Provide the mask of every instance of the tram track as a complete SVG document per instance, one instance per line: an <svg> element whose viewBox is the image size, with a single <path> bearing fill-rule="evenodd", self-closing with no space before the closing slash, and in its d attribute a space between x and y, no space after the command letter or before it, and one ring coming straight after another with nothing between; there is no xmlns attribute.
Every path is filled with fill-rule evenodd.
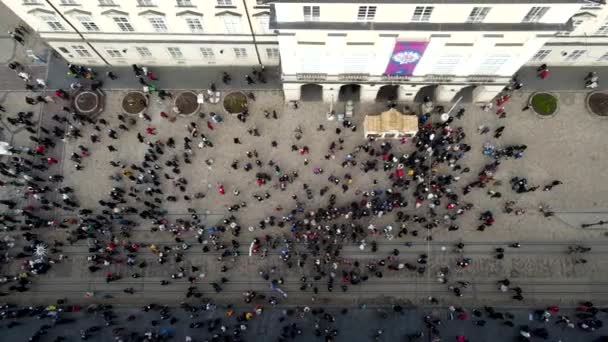
<svg viewBox="0 0 608 342"><path fill-rule="evenodd" d="M467 243L462 253L457 253L453 244L447 245L439 243L427 246L422 244L415 244L406 247L403 243L379 243L377 252L371 252L369 245L364 251L356 246L346 246L340 250L340 257L357 257L382 258L392 253L395 249L399 252L399 256L407 255L409 256L430 253L436 256L447 256L494 255L497 248L503 248L505 257L531 255L529 256L558 255L568 256L568 246L578 245L570 242L546 243L528 243L519 248L513 248L507 247L507 243ZM160 244L156 246L169 246L172 252L178 252L187 255L203 255L218 256L222 254L223 250L219 251L211 250L203 253L201 246L191 246L184 250L179 244L166 245ZM89 246L84 244L60 247L58 254L72 256L96 254L88 251ZM584 243L583 245L592 249L584 255L599 255L608 254L608 243L599 243ZM142 248L136 253L139 257L151 255L152 251L148 248ZM268 256L274 256L281 255L280 248L268 250ZM248 248L241 246L238 250L240 256L247 256L249 252Z"/></svg>

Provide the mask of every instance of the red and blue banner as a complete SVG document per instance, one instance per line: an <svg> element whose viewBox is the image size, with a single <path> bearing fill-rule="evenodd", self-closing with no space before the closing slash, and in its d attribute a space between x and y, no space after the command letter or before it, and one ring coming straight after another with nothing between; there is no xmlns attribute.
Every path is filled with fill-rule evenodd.
<svg viewBox="0 0 608 342"><path fill-rule="evenodd" d="M408 76L412 75L418 63L422 57L428 45L428 42L418 41L411 42L403 41L398 41L396 42L385 72L386 75L399 75Z"/></svg>

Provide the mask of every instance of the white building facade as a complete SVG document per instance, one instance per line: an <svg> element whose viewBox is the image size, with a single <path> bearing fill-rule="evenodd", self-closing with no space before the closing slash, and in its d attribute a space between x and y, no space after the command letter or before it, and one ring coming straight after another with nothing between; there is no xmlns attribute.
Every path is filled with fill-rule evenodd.
<svg viewBox="0 0 608 342"><path fill-rule="evenodd" d="M90 65L127 65L131 64L162 65L278 65L280 60L276 35L269 28L270 6L259 0L1 0L25 22L38 32L43 39L69 62Z"/></svg>
<svg viewBox="0 0 608 342"><path fill-rule="evenodd" d="M321 98L325 101L345 100L349 95L364 101L372 101L385 92L394 93L393 98L402 101L411 101L430 90L437 101L447 102L461 96L469 96L473 102L488 102L501 90L519 68L530 60L558 32L568 32L573 27L570 19L584 3L577 0L532 1L520 0L510 1L492 0L481 2L454 0L431 1L387 0L360 2L349 0L273 0L271 10L271 27L278 35L282 62L283 86L287 100L298 100L307 96Z"/></svg>
<svg viewBox="0 0 608 342"><path fill-rule="evenodd" d="M571 21L573 26L571 31L558 32L555 37L549 40L533 57L528 64L531 65L537 65L545 63L550 66L589 66L608 65L608 7L602 2L589 1L581 5L583 6L572 16Z"/></svg>

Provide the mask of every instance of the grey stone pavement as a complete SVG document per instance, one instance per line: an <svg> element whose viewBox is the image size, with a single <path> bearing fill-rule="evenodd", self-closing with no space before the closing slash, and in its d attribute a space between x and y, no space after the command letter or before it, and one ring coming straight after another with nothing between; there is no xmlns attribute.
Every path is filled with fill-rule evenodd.
<svg viewBox="0 0 608 342"><path fill-rule="evenodd" d="M607 238L602 230L584 230L562 218L562 214L583 211L605 212L608 204L605 188L596 184L606 184L607 150L588 148L602 145L606 121L586 113L583 104L585 93L560 94L562 108L554 118L540 118L529 112L520 112L529 93L517 93L507 107L508 115L506 120L468 105L464 119L455 124L463 127L473 150L463 161L473 172L462 175L462 186L474 178L475 172L490 160L481 154L481 147L486 141L499 145L526 143L529 147L523 159L505 161L496 177L504 183L492 188L503 193L503 199L491 199L481 190L475 190L463 200L474 204L475 210L458 221L462 229L452 233L444 228L433 231L433 243L426 243L423 234L417 237L411 235L389 241L382 237L369 238L378 242L379 250L376 255L359 251L356 245L345 246L344 260L365 262L387 255L396 247L401 253L400 260L413 263L422 252L429 255L429 270L424 276L400 272L367 282L346 292L329 292L321 281L316 303L389 303L401 299L413 304L423 304L428 296L435 296L444 304L453 303L453 295L435 279L440 267L448 266L452 273L450 280L470 281L473 285L458 302L464 304L483 302L512 305L511 297L498 291L495 281L507 277L525 289L526 300L518 304L525 306L554 302L571 305L584 298L604 303L608 299L605 255L608 251ZM154 99L148 111L153 118L152 124L139 121L115 142L103 135L102 144L91 145L86 137L93 131L91 127L83 127L84 139L63 144L49 154L62 159L62 163L50 173L62 173L67 180L63 183L76 189L75 197L83 207L94 208L107 190L116 185L108 176L121 170L108 166L111 159L128 164L141 160L145 149L135 138L136 133L150 126L158 128L158 135L151 138L165 141L171 136L179 143L187 133L184 125L194 121L215 145L212 149L194 149L191 167L184 168L181 175L189 181L187 193L205 192L208 198L187 203L182 200L164 205L171 219L185 217L187 206L206 216L207 225L214 225L227 215L227 206L246 201L249 205L235 214L244 227L255 224L272 213L278 205L287 209L293 206L292 193L304 198L300 183L310 184L315 195L325 183L324 179L331 174L342 177L347 172L353 175L351 190L337 199L340 206L350 203L356 190L364 191L388 186L382 173L363 174L357 169L344 170L338 165L344 156L364 141L360 131L343 133L344 150L336 152L336 159L329 162L322 158L330 142L338 139L334 132L337 123L324 121L327 105L319 103L303 103L297 111L283 106L280 91L256 91L258 99L249 106L253 117L244 125L229 115L213 130L205 129L205 120L197 117L179 118L172 124L157 114L172 104ZM106 284L101 273L92 274L82 267L87 261L86 243L82 241L59 251L68 259L54 265L50 273L37 279L28 293L10 296L20 302L46 303L50 297L62 296L81 301L86 291L95 292L94 302L143 304L152 300L171 304L189 285L184 281L176 281L170 286L159 286L160 280L168 279L180 264L171 262L142 269L143 277ZM230 264L229 279L221 296L213 296L219 301L230 302L249 289L269 294L268 284L256 274L275 265L285 280L284 290L289 293L289 303L310 303L312 294L299 292L300 271L284 269L276 251L271 251L269 258L247 257L247 246L253 237L265 234L284 235L287 231L276 228L241 233L242 256ZM262 161L275 160L285 171L300 170L299 181L283 192L270 185L271 200L259 203L251 197L267 190L255 187L253 176L230 168L232 160L246 162L245 151L256 148ZM212 294L210 283L219 279L219 264L214 260L218 253L202 253L192 234L185 233L181 236L194 247L184 253L187 257L186 267L196 264L206 276L200 285L203 293ZM508 188L508 180L514 176L527 176L532 184L542 184L560 178L565 184L549 192L516 195ZM151 232L151 223L144 222L133 231L131 239L137 242L176 246L169 232ZM108 90L105 117L115 129L118 124L115 114L126 91ZM587 264L575 264L576 256L566 255L567 245L582 244L594 247ZM76 171L67 157L83 143L91 150L91 156L84 159L84 171ZM486 210L497 212L497 225L482 233L476 231L478 213ZM453 252L453 245L462 240L467 246L463 255L473 258L468 269L455 269L454 264L460 254ZM476 133L480 124L507 127L501 141ZM521 217L500 214L506 200L514 200L529 212ZM382 111L382 104L358 104L354 121L361 127L363 113ZM304 167L303 156L289 150L293 143L310 147L309 165ZM545 219L537 210L539 203L548 203L557 213L556 217ZM65 239L67 231L61 229L39 232L47 239ZM63 104L56 103L44 106L42 124L50 124L49 116ZM105 270L127 275L132 271L123 264L113 264ZM508 250L505 259L499 262L492 257L492 249L502 247ZM279 120L267 119L261 113L266 109L279 111ZM392 215L369 221L379 227L391 223ZM164 194L181 196L169 181L163 185ZM143 250L138 258L154 265L155 255ZM218 196L214 188L219 182L226 186L227 196ZM118 153L110 154L104 146L109 143L120 144ZM304 130L303 139L297 142L293 137L297 125ZM252 137L245 131L254 126L260 130L262 137ZM324 205L316 196L312 201L301 199L308 206ZM314 175L311 169L320 165L326 170L323 176ZM137 292L132 297L121 293L125 287L134 287ZM505 245L519 240L523 247L513 251ZM206 105L202 112L221 111L218 106ZM397 151L412 151L409 143L397 147ZM320 122L327 126L325 133L314 130ZM8 272L18 272L20 264L14 263ZM244 145L235 145L231 140L239 136ZM270 148L271 140L279 141L279 149ZM16 139L28 145L26 133ZM239 198L231 195L234 188L241 191ZM60 219L72 217L69 213L58 213ZM203 162L208 159L215 160L210 168ZM405 212L413 214L419 212L409 206ZM402 245L407 241L415 243L412 248ZM371 179L378 179L378 185L372 186ZM414 224L409 230L422 230ZM10 109L21 109L17 104Z"/></svg>
<svg viewBox="0 0 608 342"><path fill-rule="evenodd" d="M266 84L256 80L256 84L248 85L245 79L245 75L249 75L255 79L252 67L233 66L229 67L165 67L147 66L157 77L159 81L150 81L160 89L208 89L211 83L215 83L218 89L281 89L280 82L280 69L276 67L266 67L264 72ZM130 66L114 66L112 67L94 67L99 79L103 81L106 88L115 89L133 89L141 87ZM52 57L49 64L48 86L53 89L60 88L67 88L75 79L66 77L67 73L67 64L60 58ZM229 73L232 79L228 85L222 83L222 75L224 71ZM112 71L119 79L109 80L106 76L108 71Z"/></svg>
<svg viewBox="0 0 608 342"><path fill-rule="evenodd" d="M301 308L283 307L266 309L263 313L247 322L247 329L242 335L244 341L277 341L282 328L294 324L302 333L293 340L298 341L321 341L325 339L313 335L315 324L321 329L336 329L340 332L334 341L381 341L385 342L408 341L407 336L423 332L425 337L417 341L430 341L430 335L423 323L422 317L426 315L442 320L439 330L442 341L456 341L456 336L466 336L470 342L497 341L501 342L514 341L519 333L519 327L525 325L532 329L545 328L549 331L549 341L573 342L578 341L605 341L606 327L587 333L575 328L565 328L561 325L555 325L555 315L546 323L530 319L531 310L526 310L507 308L497 308L497 310L513 314L515 327L511 328L504 325L503 321L490 319L485 317L463 321L450 318L448 309L405 309L403 314L394 313L390 308L369 307L365 309L349 306L347 314L342 314L340 309L326 306L325 311L335 316L335 322L331 323L321 318L320 314L316 317L311 313L301 314ZM103 328L103 320L97 315L81 313L62 314L64 319L76 319L75 323L53 325L50 319L39 319L31 318L18 321L22 324L10 329L6 328L8 320L0 322L3 332L3 339L7 341L24 341L45 323L52 326L44 340L51 341L57 336L65 336L68 341L80 341L80 330L95 326L102 327L100 331L92 334L88 341L109 341L113 339L112 329L125 327L128 332L134 331L142 334L147 331L171 334L173 341L184 341L186 336L191 336L195 342L206 340L219 331L219 326L212 334L208 330L209 322L216 318L220 318L230 334L236 322L235 318L227 319L223 314L224 310L219 308L215 311L198 313L196 318L189 318L181 309L171 309L171 315L179 320L174 325L165 320L161 320L158 312L143 312L139 309L117 308L113 326ZM196 329L188 325L193 322L204 322L206 326ZM251 311L252 307L238 307L236 312ZM482 328L474 323L482 319L487 322ZM136 320L125 322L125 316L134 315ZM574 311L563 311L559 313L574 317ZM384 332L376 340L374 336L380 328ZM294 315L285 315L284 310L294 310ZM160 323L155 327L151 327L152 320L156 320ZM281 317L287 318L279 323ZM542 340L537 337L534 341Z"/></svg>

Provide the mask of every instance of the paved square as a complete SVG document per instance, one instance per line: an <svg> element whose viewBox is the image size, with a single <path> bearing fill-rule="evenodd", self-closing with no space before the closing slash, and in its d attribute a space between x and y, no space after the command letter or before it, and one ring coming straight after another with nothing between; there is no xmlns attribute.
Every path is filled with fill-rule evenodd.
<svg viewBox="0 0 608 342"><path fill-rule="evenodd" d="M88 290L95 293L93 300L111 300L121 303L142 303L150 300L171 302L185 294L189 276L195 277L204 294L229 302L249 290L272 294L269 281L260 276L260 271L285 280L279 287L289 295L288 303L311 303L314 288L318 288L316 302L339 303L404 300L424 304L429 296L452 301L448 285L468 280L473 286L462 290L461 303L480 301L512 303L511 295L499 292L495 281L506 277L525 290L525 303L546 300L569 302L583 297L604 299L605 265L601 257L608 251L603 230L581 230L580 224L605 219L607 150L601 148L607 121L586 113L583 93L559 93L560 111L555 117L543 118L522 109L529 93L517 93L506 106L506 119L467 104L465 116L450 125L455 129L461 126L467 137L462 141L473 147L456 165L472 170L467 173L455 172L445 163L433 165L434 178L448 173L458 177L449 187L461 205L472 203L473 209L451 222L448 215L453 215L444 199L431 216L427 201L415 209L414 191L418 182L414 178L407 190L394 188L379 156L371 156L359 147L365 146L362 123L365 113L378 113L386 109L382 103L357 104L353 121L357 131L342 127L340 122L325 120L329 104L302 102L297 110L284 105L280 91L256 90L256 101L250 101L250 116L244 124L218 106L205 104L202 110L207 116L179 117L173 122L159 116L160 111L171 112L172 103L153 96L146 112L153 121L127 116L127 132L119 128L118 116L125 90L107 90L106 110L97 119L107 120L108 126L98 123L99 133L90 123L81 127L82 139L68 139L46 154L62 160L46 173L64 175L63 185L74 188L73 198L83 207L101 213L100 200L108 201L111 188L138 189L137 199L127 196L123 207L145 208L142 202L153 200L143 192L153 184L138 184L121 174L127 169L137 178L141 173L130 166L140 166L149 147L138 141L137 134L144 134L146 141L163 143L156 169L167 231L157 231L160 223L131 214L123 217L137 223L128 236L120 234L120 225L116 219L112 227L103 227L94 234L102 247L112 239L119 245L129 241L144 244L135 257L137 265L144 260L148 267L127 266L124 248L108 259L111 263L95 273L89 272L88 249L94 240L80 240L59 249L51 258L67 257L54 265L49 273L39 277L25 294L29 300L45 300L51 292L81 299ZM363 199L362 193L392 188L402 192L408 206L384 215L365 217L357 221L362 230L355 242L348 236L324 243L332 252L341 245L340 255L314 257L314 243L296 242L290 248L292 268L279 259L288 239L293 242L292 223L260 229L259 224L273 215L278 222L299 204L305 213L327 207L330 195L336 195L336 207L345 207ZM499 147L527 144L524 158L503 160L489 186L462 195L463 188L477 178L477 173L494 159L481 154L485 142ZM66 226L40 229L36 232L47 240L64 240L78 231L77 212L55 210L53 215ZM221 256L222 250L213 248L209 235L232 214L242 228L237 238L228 231L217 236L226 247L232 247L231 240L238 241L239 257ZM381 280L366 266L381 260L427 268L422 272L386 271ZM259 252L248 257L249 246L255 237L265 241L264 235L277 240L264 259ZM537 192L518 194L510 189L511 177L527 177L530 184L542 186ZM202 246L196 239L196 229L184 230L185 221L192 223L188 207L199 215L205 228ZM58 102L43 106L41 124L50 131L56 123L51 118L65 104ZM569 244L591 245L593 257L587 257L587 264L574 263L582 256L566 254ZM412 220L402 224L396 221L395 211L436 221L437 227L430 230ZM390 141L395 156L414 153L414 142ZM342 289L344 272L371 277L368 281ZM187 127L193 122L214 146L199 148L200 137L191 138ZM477 230L480 213L490 210L497 222L482 232ZM281 191L275 166L284 174L298 173L298 177ZM478 134L480 124L493 129L506 126L502 138ZM345 218L320 224L318 233L338 231ZM13 134L13 144L35 147L24 130ZM81 145L88 149L90 155L82 158L83 170L76 170L70 155L81 154ZM146 244L168 248L167 263L158 264L158 256ZM515 207L527 210L520 216L503 213L507 201L516 201ZM184 164L184 139L188 135L192 140L191 164ZM392 240L368 230L370 224L380 230L389 225L393 227ZM19 94L8 94L5 103L14 104L13 111L28 108L19 102ZM215 296L211 284L224 276L227 280L221 296ZM209 129L206 123L211 112L219 113L225 120ZM256 172L268 173L273 179L264 186L256 185ZM378 171L362 172L366 160L378 160ZM110 271L126 279L107 284L103 277ZM180 173L175 175L165 163L172 158L178 160ZM537 207L547 204L556 215L546 219ZM564 183L547 192L541 191L543 185L557 179ZM471 258L469 267L462 269L455 265L461 257ZM443 267L449 267L446 285L437 280ZM497 261L494 248L506 248L505 258ZM321 264L319 280L313 279L316 258ZM188 182L184 192L175 181L182 176ZM359 163L342 167L349 154ZM170 275L179 273L182 266L186 277L172 280ZM465 243L463 254L454 252L457 242ZM245 202L247 206L231 213L229 207ZM138 294L129 296L121 291L132 286ZM119 139L108 138L108 128L116 130ZM291 149L307 147L311 153L303 155ZM277 112L277 119L265 118L264 111ZM91 143L91 133L99 134L101 143ZM499 199L488 196L489 189L503 194ZM346 192L341 187L349 174L351 179ZM523 246L517 250L506 245L519 241ZM396 236L401 226L409 230L405 236ZM305 291L300 291L302 275L307 277ZM254 197L268 193L271 197L260 202ZM331 175L341 180L339 186L328 181ZM217 194L218 184L224 185L226 195ZM370 144L379 153L381 140ZM190 246L186 251L180 251L182 240ZM258 157L248 158L246 153L256 150ZM325 170L321 176L312 172L316 167ZM461 228L453 232L447 228L454 223ZM377 242L378 252L372 252L371 241ZM12 272L19 271L19 261L14 261ZM125 168L111 166L110 161L120 162ZM253 170L247 172L242 168L250 162ZM256 127L260 137L247 133ZM168 287L160 285L162 279L172 282ZM166 201L167 196L176 196L177 202ZM429 256L425 263L419 259L422 253ZM335 275L331 290L326 282ZM295 139L298 127L302 132L300 140ZM171 137L176 147L165 146ZM326 186L330 189L321 197L320 190ZM212 246L210 252L203 252L203 245ZM305 185L313 192L308 200ZM116 152L107 151L110 144L117 148ZM204 193L206 198L195 198L196 193ZM139 273L141 278L130 278L131 273ZM389 257L394 248L401 254ZM144 132L152 126L155 135ZM60 201L57 194L47 196ZM367 246L361 251L362 238ZM230 165L238 161L237 170Z"/></svg>

